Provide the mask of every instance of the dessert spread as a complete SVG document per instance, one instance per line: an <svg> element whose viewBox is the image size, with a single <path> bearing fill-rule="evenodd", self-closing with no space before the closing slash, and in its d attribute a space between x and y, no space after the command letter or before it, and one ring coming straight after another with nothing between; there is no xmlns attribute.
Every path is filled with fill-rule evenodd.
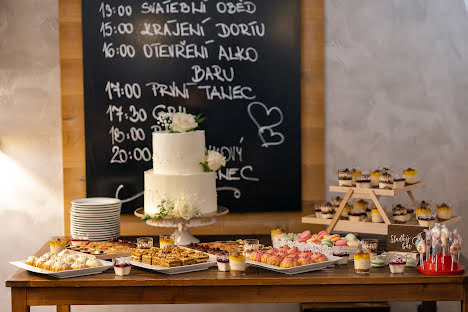
<svg viewBox="0 0 468 312"><path fill-rule="evenodd" d="M236 251L242 251L243 249L242 240L238 241L219 241L207 243L193 243L185 247L192 249L204 252L213 255L217 255L219 252L224 251L228 253L230 253Z"/></svg>
<svg viewBox="0 0 468 312"><path fill-rule="evenodd" d="M51 252L48 252L39 257L31 256L27 258L26 264L50 271L56 272L68 270L80 269L100 266L103 264L93 256L85 255L81 255L74 254L69 251L65 249L59 253L55 254Z"/></svg>
<svg viewBox="0 0 468 312"><path fill-rule="evenodd" d="M169 246L164 248L138 249L132 252L131 256L131 260L148 264L161 267L173 267L189 265L208 262L209 260L209 255L205 253L190 249L181 247L175 247Z"/></svg>

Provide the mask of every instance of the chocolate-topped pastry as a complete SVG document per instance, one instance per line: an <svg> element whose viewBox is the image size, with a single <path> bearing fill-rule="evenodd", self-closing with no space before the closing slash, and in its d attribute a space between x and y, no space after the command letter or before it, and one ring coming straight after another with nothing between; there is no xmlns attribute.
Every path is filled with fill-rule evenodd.
<svg viewBox="0 0 468 312"><path fill-rule="evenodd" d="M400 224L406 223L407 221L407 211L406 207L405 207L400 204L399 204L393 207L393 218L395 222L395 223Z"/></svg>
<svg viewBox="0 0 468 312"><path fill-rule="evenodd" d="M356 184L357 188L370 188L371 186L371 180L369 175L363 175L356 179Z"/></svg>
<svg viewBox="0 0 468 312"><path fill-rule="evenodd" d="M339 207L340 203L341 205L342 199L340 196L337 196L331 200L333 201L331 202L334 207Z"/></svg>
<svg viewBox="0 0 468 312"><path fill-rule="evenodd" d="M347 168L345 169L338 170L338 174L339 186L345 186L350 187L352 186L352 182L353 172Z"/></svg>
<svg viewBox="0 0 468 312"><path fill-rule="evenodd" d="M324 219L329 219L333 218L333 216L335 209L333 205L329 202L325 202L327 203L323 203L320 207L321 211L321 217Z"/></svg>
<svg viewBox="0 0 468 312"><path fill-rule="evenodd" d="M379 188L382 189L392 189L393 187L393 177L391 174L387 173L382 173L379 179Z"/></svg>
<svg viewBox="0 0 468 312"><path fill-rule="evenodd" d="M396 176L393 181L393 189L399 189L404 187L405 186L406 178L403 176Z"/></svg>

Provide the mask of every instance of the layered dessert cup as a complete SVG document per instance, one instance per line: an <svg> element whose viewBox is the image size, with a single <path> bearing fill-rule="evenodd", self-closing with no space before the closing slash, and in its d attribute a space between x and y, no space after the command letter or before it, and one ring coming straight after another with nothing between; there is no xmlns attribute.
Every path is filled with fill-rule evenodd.
<svg viewBox="0 0 468 312"><path fill-rule="evenodd" d="M370 254L368 251L360 250L358 252L354 254L354 264L355 272L361 274L369 273L370 269Z"/></svg>
<svg viewBox="0 0 468 312"><path fill-rule="evenodd" d="M376 208L372 208L371 213L371 219L373 223L380 223L384 222L382 217L378 209Z"/></svg>
<svg viewBox="0 0 468 312"><path fill-rule="evenodd" d="M349 258L349 253L344 251L340 251L338 252L334 252L333 255L337 257L341 257L342 258L335 263L338 265L344 265L348 264Z"/></svg>
<svg viewBox="0 0 468 312"><path fill-rule="evenodd" d="M371 185L371 187L379 187L379 179L381 175L381 173L379 169L372 171L370 175Z"/></svg>
<svg viewBox="0 0 468 312"><path fill-rule="evenodd" d="M362 174L361 170L357 169L352 169L352 186L356 186L356 182L358 178L362 176Z"/></svg>
<svg viewBox="0 0 468 312"><path fill-rule="evenodd" d="M356 179L356 187L359 188L371 188L371 180L369 176L365 175L362 176Z"/></svg>
<svg viewBox="0 0 468 312"><path fill-rule="evenodd" d="M406 179L406 184L410 184L408 185L414 184L419 182L417 174L418 173L417 170L416 170L412 168L409 168L405 170L404 169L403 174Z"/></svg>
<svg viewBox="0 0 468 312"><path fill-rule="evenodd" d="M395 189L399 189L404 188L406 182L406 178L403 176L396 176L393 181L393 185L392 187L395 191Z"/></svg>
<svg viewBox="0 0 468 312"><path fill-rule="evenodd" d="M321 211L321 218L324 219L332 219L335 211L335 207L329 202L325 202L327 203L323 203L320 207Z"/></svg>
<svg viewBox="0 0 468 312"><path fill-rule="evenodd" d="M216 256L218 270L222 272L228 272L230 269L230 259L228 254L226 253L221 253Z"/></svg>
<svg viewBox="0 0 468 312"><path fill-rule="evenodd" d="M344 219L349 219L348 217L350 212L351 212L353 207L351 206L353 205L347 204L346 205L343 209L341 213L341 218Z"/></svg>
<svg viewBox="0 0 468 312"><path fill-rule="evenodd" d="M393 219L396 224L403 224L407 222L407 211L406 207L405 207L400 204L399 204L393 207Z"/></svg>
<svg viewBox="0 0 468 312"><path fill-rule="evenodd" d="M447 220L451 218L452 217L451 208L450 204L444 202L436 205L437 213L437 218L441 220Z"/></svg>
<svg viewBox="0 0 468 312"><path fill-rule="evenodd" d="M418 218L418 222L420 226L427 227L432 227L435 225L436 219L435 215L429 214L425 215L419 215Z"/></svg>
<svg viewBox="0 0 468 312"><path fill-rule="evenodd" d="M393 182L394 180L392 175L388 173L382 173L379 179L379 188L382 189L393 189Z"/></svg>
<svg viewBox="0 0 468 312"><path fill-rule="evenodd" d="M115 258L113 262L115 275L120 276L125 276L130 274L132 266L130 259L124 258Z"/></svg>
<svg viewBox="0 0 468 312"><path fill-rule="evenodd" d="M398 256L394 258L389 262L390 272L394 274L400 274L404 272L406 264L406 260Z"/></svg>
<svg viewBox="0 0 468 312"><path fill-rule="evenodd" d="M229 263L231 276L240 276L245 275L246 265L246 257L244 252L234 252L229 254Z"/></svg>
<svg viewBox="0 0 468 312"><path fill-rule="evenodd" d="M340 170L338 170L338 178L339 186L353 187L352 179L353 175L351 171L347 168L346 169Z"/></svg>

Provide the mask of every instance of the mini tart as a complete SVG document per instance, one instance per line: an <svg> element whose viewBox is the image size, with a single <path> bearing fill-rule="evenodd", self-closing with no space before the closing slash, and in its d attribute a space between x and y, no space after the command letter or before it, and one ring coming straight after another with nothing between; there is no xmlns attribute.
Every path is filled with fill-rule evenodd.
<svg viewBox="0 0 468 312"><path fill-rule="evenodd" d="M371 187L378 187L379 185L379 179L381 175L381 173L379 169L372 171L370 175L371 185Z"/></svg>
<svg viewBox="0 0 468 312"><path fill-rule="evenodd" d="M393 187L393 180L394 180L392 175L387 173L384 173L380 176L379 181L379 188L382 189L392 189Z"/></svg>
<svg viewBox="0 0 468 312"><path fill-rule="evenodd" d="M395 177L393 181L393 185L392 188L395 189L400 189L404 187L406 182L406 178L404 177Z"/></svg>
<svg viewBox="0 0 468 312"><path fill-rule="evenodd" d="M352 185L352 179L353 175L352 171L347 168L346 169L340 170L338 170L338 174L339 186L344 186L351 187Z"/></svg>
<svg viewBox="0 0 468 312"><path fill-rule="evenodd" d="M407 169L403 171L403 175L405 176L406 180L406 184L414 184L419 182L418 179L417 174L417 170L410 168Z"/></svg>
<svg viewBox="0 0 468 312"><path fill-rule="evenodd" d="M352 185L355 186L356 186L356 182L359 177L361 177L362 173L361 170L353 169L352 170Z"/></svg>
<svg viewBox="0 0 468 312"><path fill-rule="evenodd" d="M451 210L451 206L446 203L441 203L443 204L439 204L436 206L437 210L437 218L443 220L447 220L451 218L452 217Z"/></svg>

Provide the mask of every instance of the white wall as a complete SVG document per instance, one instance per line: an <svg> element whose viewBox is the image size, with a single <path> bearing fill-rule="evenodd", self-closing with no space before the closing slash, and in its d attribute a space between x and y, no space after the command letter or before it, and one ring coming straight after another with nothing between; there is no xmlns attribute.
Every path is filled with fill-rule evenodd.
<svg viewBox="0 0 468 312"><path fill-rule="evenodd" d="M326 185L335 181L336 168L348 166L371 168L382 165L397 167L416 166L429 186L426 190L416 193L417 197L436 200L449 199L453 204L456 212L468 217L462 208L468 201L464 195L468 181L468 164L463 160L468 151L468 16L462 0L325 0L326 6ZM26 1L0 0L0 146L0 244L5 250L0 257L0 279L5 280L15 269L6 262L12 259L24 258L37 248L49 237L63 232L62 197L62 181L57 0L32 0ZM263 310L267 306L251 305L207 305L196 308L205 311ZM73 311L148 311L155 308L148 306L133 307L76 307ZM0 311L10 310L9 288L0 288ZM267 305L273 311L297 311L297 305ZM193 306L161 306L158 310L167 311L195 310ZM394 305L396 311L409 311L409 305ZM458 311L458 305L442 306L445 311ZM55 311L51 307L33 310Z"/></svg>

